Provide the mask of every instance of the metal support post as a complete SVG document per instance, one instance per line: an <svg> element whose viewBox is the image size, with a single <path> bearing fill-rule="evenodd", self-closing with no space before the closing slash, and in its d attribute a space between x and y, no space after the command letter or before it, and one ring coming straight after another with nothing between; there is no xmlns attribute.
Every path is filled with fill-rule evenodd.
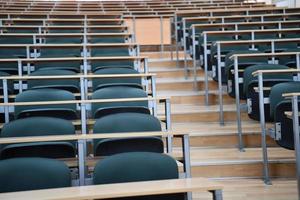
<svg viewBox="0 0 300 200"><path fill-rule="evenodd" d="M8 86L7 79L4 79L2 80L3 84L3 93L4 103L8 103ZM9 123L9 106L4 106L4 107L5 123Z"/></svg>
<svg viewBox="0 0 300 200"><path fill-rule="evenodd" d="M262 134L262 143L263 163L264 181L266 185L271 185L271 182L269 176L268 155L267 151L266 136L265 114L264 107L264 103L263 84L263 74L260 72L258 75L258 80L259 86L258 84L259 96L259 100L260 118L260 122Z"/></svg>
<svg viewBox="0 0 300 200"><path fill-rule="evenodd" d="M213 200L223 200L222 190L212 190L214 191L209 191L211 192L213 196Z"/></svg>
<svg viewBox="0 0 300 200"><path fill-rule="evenodd" d="M242 132L241 113L240 99L239 86L239 80L238 63L238 57L236 56L234 56L234 70L235 88L235 94L236 106L237 122L238 138L239 144L239 149L241 152L244 151L244 147L243 143Z"/></svg>
<svg viewBox="0 0 300 200"><path fill-rule="evenodd" d="M193 68L194 84L194 90L198 90L197 77L197 67L196 52L196 47L195 32L195 28L193 25L192 30L192 43L193 59Z"/></svg>
<svg viewBox="0 0 300 200"><path fill-rule="evenodd" d="M209 105L208 90L209 90L208 85L208 60L207 56L208 52L207 47L207 34L205 32L203 33L204 39L204 66L205 82L205 105L207 106Z"/></svg>
<svg viewBox="0 0 300 200"><path fill-rule="evenodd" d="M172 127L171 126L171 110L170 99L166 99L165 103L165 107L166 123L165 121L166 125L166 129L167 131L171 131ZM172 135L168 135L167 140L167 151L168 153L172 153L173 147L172 149L173 145L173 137Z"/></svg>
<svg viewBox="0 0 300 200"><path fill-rule="evenodd" d="M217 64L218 80L219 99L219 121L220 125L224 126L224 120L223 103L223 96L222 79L222 74L221 57L221 45L218 41L217 46Z"/></svg>
<svg viewBox="0 0 300 200"><path fill-rule="evenodd" d="M160 45L161 58L163 58L164 46L164 35L163 30L164 32L163 25L163 16L160 16L160 33L161 47Z"/></svg>

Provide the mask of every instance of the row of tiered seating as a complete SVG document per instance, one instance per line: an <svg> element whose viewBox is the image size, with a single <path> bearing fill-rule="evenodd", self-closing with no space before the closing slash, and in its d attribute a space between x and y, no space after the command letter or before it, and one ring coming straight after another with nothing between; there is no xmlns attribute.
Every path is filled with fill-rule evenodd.
<svg viewBox="0 0 300 200"><path fill-rule="evenodd" d="M197 76L195 68L199 66L205 68L206 94L208 94L208 80L210 75L219 83L220 123L224 125L223 112L223 86L226 86L228 95L236 99L237 117L237 122L239 138L239 148L243 151L243 141L241 115L242 107L240 100L247 100L246 109L250 118L257 121L260 121L262 130L262 146L264 169L265 183L270 184L266 138L267 133L274 138L277 144L284 148L294 150L298 143L292 131L295 130L295 135L299 134L299 129L294 128L299 126L299 122L293 121L287 112L292 110L292 104L291 100L284 97L286 93L300 93L299 77L300 63L300 52L299 13L299 9L283 9L279 12L288 13L295 12L295 14L287 14L273 15L267 14L273 12L272 10L260 11L263 15L259 16L251 15L249 11L237 12L240 16L234 16L235 13L224 12L216 17L203 17L201 12L195 12L190 15L186 13L181 15L177 14L181 26L178 26L177 34L179 35L176 41L182 43L177 45L183 47L186 58L190 56L194 61L194 75ZM272 123L274 127L267 131L266 122ZM299 104L300 100L295 100L294 105ZM299 161L297 159L297 168L300 169ZM266 20L269 16L273 17Z"/></svg>
<svg viewBox="0 0 300 200"><path fill-rule="evenodd" d="M5 122L0 135L2 139L25 138L34 138L40 136L71 136L75 137L79 134L85 135L89 133L95 137L82 143L72 139L51 140L39 141L5 143L1 145L0 179L8 182L1 181L0 192L7 192L72 186L73 181L79 178L79 185L87 185L87 178L92 179L89 183L102 184L152 180L177 179L179 175L177 164L173 158L163 154L165 150L161 132L161 122L156 115L155 81L153 75L147 73L147 60L139 55L138 44L128 43L127 35L108 33L98 35L99 40L92 44L87 38L90 34L85 32L81 34L82 39L75 42L61 32L54 35L60 38L47 43L47 39L36 42L21 41L23 34L2 33L1 58L1 74L2 80L1 84L4 103L12 105L13 109L7 110L5 105ZM74 159L78 164L70 170L66 164L55 159L68 159ZM180 199L184 198L182 194L162 196L153 196L150 198ZM87 158L95 158L96 164L92 165L93 171L84 169L89 165L84 163ZM124 133L118 137L96 137L103 134ZM140 132L134 137L126 137L127 132ZM32 38L38 39L37 35L27 33ZM80 118L81 129L75 126ZM42 37L51 35L51 33L43 33ZM146 132L157 133L148 136ZM108 157L98 162L103 156ZM93 124L88 123L92 118ZM24 72L29 75L23 77ZM142 62L145 63L142 71ZM155 98L150 100L149 95ZM4 38L9 35L11 39Z"/></svg>

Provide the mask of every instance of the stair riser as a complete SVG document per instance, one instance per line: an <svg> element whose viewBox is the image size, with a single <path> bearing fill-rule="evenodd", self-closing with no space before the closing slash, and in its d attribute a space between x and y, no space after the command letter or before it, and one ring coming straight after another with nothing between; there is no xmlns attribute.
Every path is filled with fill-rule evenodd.
<svg viewBox="0 0 300 200"><path fill-rule="evenodd" d="M160 66L166 68L164 67L176 68L177 63L175 59L175 57L173 61L172 60L164 61L149 61L148 64L149 68L154 67L158 67ZM183 62L182 60L178 62L178 64L179 68L183 68L184 66L184 60ZM187 61L187 66L192 67L193 65L192 61Z"/></svg>
<svg viewBox="0 0 300 200"><path fill-rule="evenodd" d="M172 114L171 117L172 122L215 122L219 120L219 113L217 112L211 112L209 113L192 113ZM224 120L227 121L236 121L236 112L230 111L226 112L225 110L224 115ZM242 113L241 116L242 116L242 120L246 120L250 118L248 116L246 113Z"/></svg>
<svg viewBox="0 0 300 200"><path fill-rule="evenodd" d="M193 95L189 96L172 96L171 99L171 103L174 104L195 104L204 105L205 103L205 96L203 95ZM213 94L209 95L209 99L210 105L217 105L218 103L218 98L220 98L216 95L211 95ZM223 103L226 104L234 104L234 99L226 95L227 96L223 96Z"/></svg>
<svg viewBox="0 0 300 200"><path fill-rule="evenodd" d="M195 136L191 136L190 139L190 146L193 147L215 147L222 148L233 147L237 147L238 141L237 133L236 133L232 135L212 136L198 136L200 137ZM243 137L244 148L255 147L260 147L261 145L261 136L257 134L244 134ZM273 139L272 139L268 137L267 140L267 144L269 147L273 147L277 146ZM174 138L174 146L177 147L181 147L181 140L177 138Z"/></svg>
<svg viewBox="0 0 300 200"><path fill-rule="evenodd" d="M189 91L193 90L193 82L174 82L172 83L158 83L156 84L157 88L157 90L189 90ZM214 90L216 90L217 89L217 85L212 81L209 81L209 89ZM198 90L204 90L204 82L202 81L203 82L198 82Z"/></svg>
<svg viewBox="0 0 300 200"><path fill-rule="evenodd" d="M192 166L192 177L207 177L211 178L232 177L259 177L263 178L263 167L261 163L246 163L244 164L237 164L219 165L197 166ZM274 177L295 178L296 174L295 165L294 163L271 163L270 165L269 163L270 177Z"/></svg>
<svg viewBox="0 0 300 200"><path fill-rule="evenodd" d="M179 71L158 71L160 72L153 71L153 73L155 73L157 78L178 78L185 77L185 71L181 70ZM201 70L197 70L197 76L199 77L203 77L204 75L203 71ZM188 77L193 77L193 72L188 72Z"/></svg>

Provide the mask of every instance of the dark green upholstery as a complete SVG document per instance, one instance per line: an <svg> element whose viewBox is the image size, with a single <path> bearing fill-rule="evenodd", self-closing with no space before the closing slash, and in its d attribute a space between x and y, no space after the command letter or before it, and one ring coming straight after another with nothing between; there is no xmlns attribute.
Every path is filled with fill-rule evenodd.
<svg viewBox="0 0 300 200"><path fill-rule="evenodd" d="M0 59L5 58L25 58L27 57L26 48L27 47L1 47L0 50Z"/></svg>
<svg viewBox="0 0 300 200"><path fill-rule="evenodd" d="M92 57L101 56L129 56L129 51L128 47L93 47L91 50L91 55Z"/></svg>
<svg viewBox="0 0 300 200"><path fill-rule="evenodd" d="M69 37L63 36L64 37L60 36L47 36L45 42L49 44L61 44L59 43L66 44L78 44L82 43L83 39L83 36L67 36Z"/></svg>
<svg viewBox="0 0 300 200"><path fill-rule="evenodd" d="M67 119L77 119L76 108L76 104L58 104L54 105L39 105L27 106L25 105L15 106L15 119L21 118L37 116L42 116L57 117ZM46 101L62 101L75 100L75 96L72 93L65 90L55 89L36 89L34 90L28 90L21 93L16 96L15 102L25 102Z"/></svg>
<svg viewBox="0 0 300 200"><path fill-rule="evenodd" d="M270 70L285 69L289 69L289 67L283 65L271 64L262 64L258 65L254 65L246 68L243 75L244 82L243 85L243 92L248 98L248 94L250 87L257 87L258 85L258 78L256 75L255 77L251 74L254 72L258 70ZM266 86L267 87L269 83L267 82L271 82L292 81L293 79L293 75L289 74L266 74L263 76L264 86Z"/></svg>
<svg viewBox="0 0 300 200"><path fill-rule="evenodd" d="M126 112L122 113L111 114L100 118L95 123L93 132L98 134L105 133L117 133L136 132L157 131L161 131L161 126L160 122L157 118L152 115L140 113L129 113ZM164 148L162 140L158 137L146 137L142 138L128 138L108 139L94 140L94 155L101 156L105 156L125 152L136 152L134 151L142 152L140 151L163 153Z"/></svg>
<svg viewBox="0 0 300 200"><path fill-rule="evenodd" d="M80 57L81 55L81 47L64 47L54 48L50 47L52 48L41 48L40 51L40 57L43 58L61 57Z"/></svg>
<svg viewBox="0 0 300 200"><path fill-rule="evenodd" d="M7 83L8 89L8 93L11 94L13 93L14 89L13 82L10 80L8 80ZM0 80L0 93L2 96L3 92L3 80ZM5 72L1 71L0 71L0 77L10 76L11 75Z"/></svg>
<svg viewBox="0 0 300 200"><path fill-rule="evenodd" d="M300 82L289 82L287 83L281 83L276 85L271 88L270 97L270 114L272 118L273 118L275 123L280 124L280 130L275 130L277 131L275 132L280 131L282 137L278 140L276 140L276 143L280 146L285 148L288 149L294 150L294 143L293 124L293 120L289 118L285 115L285 111L291 111L292 109L291 100L284 99L281 94L287 93L300 92ZM298 106L300 106L300 101L298 101ZM275 129L279 128L277 125Z"/></svg>
<svg viewBox="0 0 300 200"><path fill-rule="evenodd" d="M102 103L93 103L92 106L92 113L95 118L98 118L104 115L111 114L117 112L136 112L149 113L148 105L148 101L132 101L130 102L124 102ZM92 99L106 99L127 98L144 98L148 97L146 93L143 89L136 88L125 86L110 86L112 87L108 87L100 89L94 92L92 96Z"/></svg>
<svg viewBox="0 0 300 200"><path fill-rule="evenodd" d="M21 35L17 37L16 36L2 35L0 37L0 44L33 44L33 36L23 36Z"/></svg>
<svg viewBox="0 0 300 200"><path fill-rule="evenodd" d="M88 32L91 33L120 33L124 32L124 29L117 28L119 29L112 28L108 28L104 29L95 27L90 27L89 29L88 27Z"/></svg>
<svg viewBox="0 0 300 200"><path fill-rule="evenodd" d="M53 69L64 70L68 70L73 71L79 73L80 71L80 67L82 63L81 61L53 61L49 62L49 61L47 62L38 62L34 64L35 68L35 70L44 70Z"/></svg>
<svg viewBox="0 0 300 200"><path fill-rule="evenodd" d="M141 77L131 77L127 78L94 78L93 81L93 89L94 91L99 89L103 87L114 86L119 85L123 85L128 86L141 88L142 86ZM133 69L129 68L126 68L108 67L106 68L101 68L94 72L95 75L116 74L139 74L139 72Z"/></svg>
<svg viewBox="0 0 300 200"><path fill-rule="evenodd" d="M248 116L252 119L256 120L260 120L259 96L259 95L254 89L254 87L258 87L258 78L257 76L253 77L252 73L258 70L269 70L286 69L290 69L286 66L273 64L263 64L261 65L256 65L247 67L244 72L243 77L244 82L243 85L243 95L245 95L248 100L248 102L251 102L251 112L248 111ZM264 87L271 87L276 84L283 82L293 81L293 76L290 74L264 74L263 79ZM269 112L270 108L269 104L265 104L264 109L265 107L265 120L268 121L272 121L272 120L269 116ZM269 96L269 92L265 91L264 93L264 97L268 97Z"/></svg>
<svg viewBox="0 0 300 200"><path fill-rule="evenodd" d="M101 184L120 183L125 182L148 181L154 180L177 179L178 177L178 168L175 160L167 155L157 153L143 152L133 152L129 153L123 153L107 157L96 164L94 171L94 176L93 178L94 184ZM123 198L119 198L117 199L128 200L184 200L184 194L171 194L169 195L164 195L146 196Z"/></svg>
<svg viewBox="0 0 300 200"><path fill-rule="evenodd" d="M66 28L54 28L48 27L47 30L48 33L81 33L85 32L83 30L83 28L74 28L70 27Z"/></svg>
<svg viewBox="0 0 300 200"><path fill-rule="evenodd" d="M0 71L5 72L11 75L17 75L18 73L18 63L16 62L4 62L2 63L1 61L0 66Z"/></svg>
<svg viewBox="0 0 300 200"><path fill-rule="evenodd" d="M234 97L235 97L235 83L234 76L235 75L230 72L234 69L234 60L231 60L230 57L235 54L243 54L256 53L260 53L259 51L253 50L246 50L242 51L233 51L227 54L226 53L225 62L225 74L227 82L228 88L228 92L229 96ZM244 57L243 59L241 56L238 60L238 69L244 69L248 67L249 66L260 64L264 64L268 63L268 58L266 57ZM245 99L246 98L243 94L243 85L239 84L240 97L241 99ZM243 72L239 72L239 77L243 77Z"/></svg>
<svg viewBox="0 0 300 200"><path fill-rule="evenodd" d="M89 36L88 40L89 40L90 43L124 43L125 41L125 36L103 36L99 35L101 36Z"/></svg>
<svg viewBox="0 0 300 200"><path fill-rule="evenodd" d="M3 29L3 32L8 33L34 33L38 34L39 31L37 27L27 27L29 28L25 27L27 28L21 27L23 28L10 27L6 27L4 31Z"/></svg>
<svg viewBox="0 0 300 200"><path fill-rule="evenodd" d="M27 118L21 119L16 120L4 125L1 131L1 138L14 137L42 136L51 135L75 135L75 128L70 121L58 118L46 117L31 117ZM0 159L6 159L16 157L37 157L58 158L62 158L75 157L76 153L75 149L75 142L65 141L57 141L53 142L43 142L27 143L9 144L5 144L1 145L1 149Z"/></svg>
<svg viewBox="0 0 300 200"><path fill-rule="evenodd" d="M122 68L120 67L127 68L134 68L134 62L132 60L128 60L124 59L126 60L104 60L100 61L95 60L91 61L91 63L92 71L95 72L97 70L102 68L115 67Z"/></svg>
<svg viewBox="0 0 300 200"><path fill-rule="evenodd" d="M71 177L70 172L67 166L61 161L43 158L14 158L0 161L0 192L12 192L29 190L46 189L50 188L69 187L71 186Z"/></svg>
<svg viewBox="0 0 300 200"><path fill-rule="evenodd" d="M28 89L51 88L63 89L72 92L79 92L80 88L79 84L79 80L78 78L76 79L51 79L43 80L45 79L33 80L28 80ZM65 70L47 69L45 70L38 70L30 74L32 76L63 76L67 75L68 76L76 75L78 74L73 71Z"/></svg>

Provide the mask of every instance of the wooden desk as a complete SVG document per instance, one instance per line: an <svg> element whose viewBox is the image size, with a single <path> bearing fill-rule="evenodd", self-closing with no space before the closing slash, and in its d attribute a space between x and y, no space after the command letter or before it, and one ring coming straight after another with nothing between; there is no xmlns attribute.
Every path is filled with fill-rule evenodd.
<svg viewBox="0 0 300 200"><path fill-rule="evenodd" d="M85 186L64 188L40 190L20 192L6 193L0 194L0 199L12 200L24 200L28 199L33 200L41 200L46 199L65 200L98 199L106 199L122 197L128 197L148 195L169 194L179 193L194 192L213 192L213 200L222 200L222 192L223 186L219 184L204 178L190 178L186 179L177 179L154 181L137 182L125 183L111 184L99 185Z"/></svg>

